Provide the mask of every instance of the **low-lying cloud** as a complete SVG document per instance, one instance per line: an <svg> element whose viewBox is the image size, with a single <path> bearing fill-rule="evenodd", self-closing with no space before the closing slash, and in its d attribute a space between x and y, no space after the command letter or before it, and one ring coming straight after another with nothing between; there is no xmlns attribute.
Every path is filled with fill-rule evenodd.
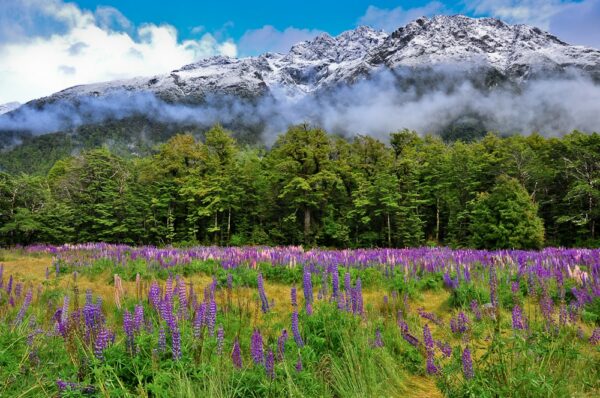
<svg viewBox="0 0 600 398"><path fill-rule="evenodd" d="M37 134L71 129L84 124L90 124L142 115L157 122L206 127L213 124L261 126L264 140L268 145L290 125L305 122L320 126L331 132L347 135L367 134L385 139L389 133L404 128L413 129L420 133L437 133L466 115L479 118L487 130L507 134L526 134L537 132L550 136L559 136L575 129L589 132L600 131L600 87L584 75L574 74L559 78L533 80L522 86L486 89L454 75L417 76L424 85L398 84L410 80L409 72L392 72L386 71L350 86L343 86L318 95L289 95L284 90L272 89L271 94L251 103L233 97L209 96L203 105L186 105L167 103L148 92L132 92L116 91L100 97L81 97L75 102L63 100L45 105L42 109L25 106L10 114L0 116L0 130L29 131Z"/></svg>

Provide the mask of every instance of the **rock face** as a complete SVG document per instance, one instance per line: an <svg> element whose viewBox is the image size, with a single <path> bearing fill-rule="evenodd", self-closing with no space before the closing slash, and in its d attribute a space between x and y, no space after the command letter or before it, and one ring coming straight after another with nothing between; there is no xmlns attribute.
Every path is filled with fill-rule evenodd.
<svg viewBox="0 0 600 398"><path fill-rule="evenodd" d="M237 59L222 56L205 59L173 71L169 74L72 87L42 99L32 101L31 105L39 106L62 99L75 99L80 96L102 96L114 91L148 91L171 103L201 103L210 94L229 95L249 99L259 97L278 90L290 95L300 95L317 92L336 86L350 84L370 76L378 70L414 70L435 67L454 68L461 70L484 70L498 81L508 81L518 84L542 75L567 73L571 70L583 71L600 81L600 51L579 46L572 46L537 28L524 25L509 25L497 19L489 18L477 19L459 15L420 18L389 34L363 26L343 33L336 37L325 34L293 46L287 54L268 53L255 57Z"/></svg>

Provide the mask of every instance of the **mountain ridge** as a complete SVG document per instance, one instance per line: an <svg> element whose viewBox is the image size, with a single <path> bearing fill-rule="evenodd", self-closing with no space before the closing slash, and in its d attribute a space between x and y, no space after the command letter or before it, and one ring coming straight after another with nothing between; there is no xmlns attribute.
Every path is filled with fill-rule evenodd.
<svg viewBox="0 0 600 398"><path fill-rule="evenodd" d="M171 102L200 103L210 94L221 94L252 98L266 94L275 89L282 89L287 95L301 95L342 84L351 84L381 69L420 68L435 66L481 67L493 69L506 77L519 83L545 73L563 73L570 69L588 72L596 79L600 78L600 51L582 46L572 46L538 28L526 25L509 25L496 18L473 18L456 15L417 19L389 34L364 26L343 32L335 37L325 33L292 46L288 53L266 53L255 57L237 58L222 56L210 57L181 67L166 74L70 87L49 96L31 101L27 104L38 106L61 99L72 99L80 95L100 96L116 90L152 92L162 99Z"/></svg>

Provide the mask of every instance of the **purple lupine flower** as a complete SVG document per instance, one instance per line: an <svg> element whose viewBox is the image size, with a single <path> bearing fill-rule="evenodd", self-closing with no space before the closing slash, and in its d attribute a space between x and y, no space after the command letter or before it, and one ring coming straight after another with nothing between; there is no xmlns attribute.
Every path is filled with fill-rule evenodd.
<svg viewBox="0 0 600 398"><path fill-rule="evenodd" d="M415 347L417 347L419 346L419 342L418 338L407 332L408 333L403 333L402 336L407 342Z"/></svg>
<svg viewBox="0 0 600 398"><path fill-rule="evenodd" d="M426 350L426 370L428 374L435 374L439 371L435 364L434 359L434 341L431 334L430 330L427 324L423 327L423 333L425 346Z"/></svg>
<svg viewBox="0 0 600 398"><path fill-rule="evenodd" d="M263 278L261 273L258 273L257 278L257 285L260 301L261 299L261 308L263 313L267 313L269 310L269 304L265 291Z"/></svg>
<svg viewBox="0 0 600 398"><path fill-rule="evenodd" d="M313 300L313 295L312 282L311 275L307 267L304 268L303 283L303 289L305 301L306 305L311 304Z"/></svg>
<svg viewBox="0 0 600 398"><path fill-rule="evenodd" d="M420 316L425 319L429 320L440 326L444 324L443 323L442 320L433 313L429 312L426 312L423 308L419 308L418 310L419 316Z"/></svg>
<svg viewBox="0 0 600 398"><path fill-rule="evenodd" d="M158 309L161 301L161 297L160 288L157 282L153 281L149 289L148 296L149 301L152 306L156 309Z"/></svg>
<svg viewBox="0 0 600 398"><path fill-rule="evenodd" d="M215 275L213 275L211 284L210 285L210 289L211 297L214 298L215 296L216 289L218 285L218 281Z"/></svg>
<svg viewBox="0 0 600 398"><path fill-rule="evenodd" d="M11 296L13 281L13 276L11 275L10 274L6 289L7 295Z"/></svg>
<svg viewBox="0 0 600 398"><path fill-rule="evenodd" d="M290 291L291 303L293 307L297 307L297 290L295 286L292 286Z"/></svg>
<svg viewBox="0 0 600 398"><path fill-rule="evenodd" d="M217 306L215 299L212 297L208 307L207 317L206 320L207 326L209 333L210 337L214 335L214 330L216 322Z"/></svg>
<svg viewBox="0 0 600 398"><path fill-rule="evenodd" d="M446 287L453 290L457 288L459 284L458 273L455 279L451 278L448 271L447 270L443 276L443 279L445 287Z"/></svg>
<svg viewBox="0 0 600 398"><path fill-rule="evenodd" d="M443 276L443 278L444 286L448 288L452 288L452 281L449 274L449 271L446 271Z"/></svg>
<svg viewBox="0 0 600 398"><path fill-rule="evenodd" d="M23 284L19 282L17 282L15 288L15 294L16 298L20 298L22 291Z"/></svg>
<svg viewBox="0 0 600 398"><path fill-rule="evenodd" d="M66 382L60 379L59 378L56 382L58 390L62 392L70 388L73 383Z"/></svg>
<svg viewBox="0 0 600 398"><path fill-rule="evenodd" d="M285 351L285 345L288 338L288 333L286 329L283 329L280 336L278 337L277 344L277 359L278 361L282 361L284 357Z"/></svg>
<svg viewBox="0 0 600 398"><path fill-rule="evenodd" d="M435 343L438 348L446 358L447 358L451 357L452 353L452 348L449 343L444 343L441 341L436 340Z"/></svg>
<svg viewBox="0 0 600 398"><path fill-rule="evenodd" d="M251 355L255 364L264 364L263 339L261 334L258 329L255 329L251 338Z"/></svg>
<svg viewBox="0 0 600 398"><path fill-rule="evenodd" d="M144 309L142 305L138 304L137 306L136 304L134 311L133 325L135 332L139 332L144 322Z"/></svg>
<svg viewBox="0 0 600 398"><path fill-rule="evenodd" d="M306 314L308 315L312 315L313 313L313 308L311 303L307 303L306 306Z"/></svg>
<svg viewBox="0 0 600 398"><path fill-rule="evenodd" d="M102 360L104 359L104 351L107 346L111 340L111 332L107 329L103 328L98 334L95 340L94 345L94 354L97 359Z"/></svg>
<svg viewBox="0 0 600 398"><path fill-rule="evenodd" d="M96 313L97 307L92 303L86 303L82 310L84 318L84 322L86 329L86 333L89 339L89 337L96 324Z"/></svg>
<svg viewBox="0 0 600 398"><path fill-rule="evenodd" d="M88 288L87 290L86 288L85 299L85 305L92 305L93 303L93 299L92 290Z"/></svg>
<svg viewBox="0 0 600 398"><path fill-rule="evenodd" d="M161 326L159 330L158 337L158 349L160 353L165 352L166 348L166 335L165 330L163 326Z"/></svg>
<svg viewBox="0 0 600 398"><path fill-rule="evenodd" d="M28 358L30 362L35 364L39 363L39 359L37 353L36 347L34 345L34 337L38 332L39 331L35 330L34 331L28 334L27 341L27 346L28 346L30 350ZM35 326L35 322L32 323L31 320L34 319L34 315L30 318L30 322L29 326L30 328L34 328Z"/></svg>
<svg viewBox="0 0 600 398"><path fill-rule="evenodd" d="M352 291L351 278L350 273L346 272L344 276L344 287L345 293L346 311L349 312L352 310L352 301L353 303L352 295Z"/></svg>
<svg viewBox="0 0 600 398"><path fill-rule="evenodd" d="M270 380L275 378L274 360L274 356L273 352L270 348L265 359L265 367L266 373Z"/></svg>
<svg viewBox="0 0 600 398"><path fill-rule="evenodd" d="M427 351L426 356L426 370L429 375L437 374L439 370L437 366L435 365L434 356L433 352Z"/></svg>
<svg viewBox="0 0 600 398"><path fill-rule="evenodd" d="M193 334L195 338L200 338L205 317L206 309L206 305L205 303L201 303L201 304L197 306L193 323Z"/></svg>
<svg viewBox="0 0 600 398"><path fill-rule="evenodd" d="M170 301L172 297L173 293L173 285L172 287L173 281L171 276L169 276L165 284L164 300L166 301Z"/></svg>
<svg viewBox="0 0 600 398"><path fill-rule="evenodd" d="M179 301L179 307L180 315L182 319L186 319L187 317L187 309L188 301L186 288L185 283L183 279L179 279L177 282L177 290Z"/></svg>
<svg viewBox="0 0 600 398"><path fill-rule="evenodd" d="M222 325L220 325L217 331L217 354L220 356L222 353L223 346L224 340L224 329Z"/></svg>
<svg viewBox="0 0 600 398"><path fill-rule="evenodd" d="M68 295L65 295L63 300L63 304L61 314L60 323L63 324L67 321L69 312L69 307L70 299Z"/></svg>
<svg viewBox="0 0 600 398"><path fill-rule="evenodd" d="M592 334L589 339L589 343L592 345L598 345L598 344L600 341L600 328L598 327L597 327L593 330Z"/></svg>
<svg viewBox="0 0 600 398"><path fill-rule="evenodd" d="M577 305L575 303L571 303L570 305L569 303L568 312L569 320L571 323L575 323L577 322L579 317Z"/></svg>
<svg viewBox="0 0 600 398"><path fill-rule="evenodd" d="M356 281L355 287L354 290L353 288L356 305L355 313L358 314L363 314L363 305L362 286L360 276Z"/></svg>
<svg viewBox="0 0 600 398"><path fill-rule="evenodd" d="M564 326L567 324L568 318L567 308L565 303L563 301L560 306L559 315L559 324L560 326Z"/></svg>
<svg viewBox="0 0 600 398"><path fill-rule="evenodd" d="M462 360L463 374L466 380L467 379L472 379L474 376L473 366L472 361L470 349L468 347L463 350L462 356Z"/></svg>
<svg viewBox="0 0 600 398"><path fill-rule="evenodd" d="M332 279L332 300L337 300L339 295L339 277L338 268L336 264L331 271Z"/></svg>
<svg viewBox="0 0 600 398"><path fill-rule="evenodd" d="M523 321L523 318L521 309L519 305L515 305L513 308L512 315L512 328L515 330L523 330L525 329L525 325Z"/></svg>
<svg viewBox="0 0 600 398"><path fill-rule="evenodd" d="M470 321L465 313L461 311L458 315L457 320L457 325L459 334L460 333L464 333L468 330Z"/></svg>
<svg viewBox="0 0 600 398"><path fill-rule="evenodd" d="M458 325L457 321L454 317L450 319L450 328L452 332L452 333L457 334L459 333Z"/></svg>
<svg viewBox="0 0 600 398"><path fill-rule="evenodd" d="M123 316L123 327L126 337L126 344L127 350L132 354L134 350L134 322L133 318L131 314L128 310L125 310Z"/></svg>
<svg viewBox="0 0 600 398"><path fill-rule="evenodd" d="M231 273L228 273L227 278L227 288L230 290L232 290L233 286L233 277Z"/></svg>
<svg viewBox="0 0 600 398"><path fill-rule="evenodd" d="M497 290L498 284L496 270L494 265L490 265L489 270L489 275L490 273L489 280L490 294L490 298L493 308L496 309L498 308L498 303Z"/></svg>
<svg viewBox="0 0 600 398"><path fill-rule="evenodd" d="M300 355L299 355L295 366L295 370L298 372L301 372L303 369L302 359Z"/></svg>
<svg viewBox="0 0 600 398"><path fill-rule="evenodd" d="M511 292L515 295L519 292L520 288L519 281L515 281L511 283Z"/></svg>
<svg viewBox="0 0 600 398"><path fill-rule="evenodd" d="M351 277L350 273L346 272L344 276L344 289L347 293L348 292L351 290Z"/></svg>
<svg viewBox="0 0 600 398"><path fill-rule="evenodd" d="M540 299L540 303L541 311L543 316L547 322L547 326L550 326L554 324L553 316L554 312L553 302L548 292L546 287L543 287L542 291L542 295Z"/></svg>
<svg viewBox="0 0 600 398"><path fill-rule="evenodd" d="M300 334L299 329L299 324L298 313L295 309L292 313L292 332L296 343L299 347L303 347L304 343Z"/></svg>
<svg viewBox="0 0 600 398"><path fill-rule="evenodd" d="M32 294L33 294L31 289L29 289L27 293L20 309L15 320L15 324L19 325L22 321L29 306L30 306L32 298Z"/></svg>
<svg viewBox="0 0 600 398"><path fill-rule="evenodd" d="M171 300L170 299L166 299L161 302L162 312L162 316L170 330L173 331L177 326L177 322L175 317L173 313L173 304Z"/></svg>
<svg viewBox="0 0 600 398"><path fill-rule="evenodd" d="M381 333L380 329L376 329L375 334L375 338L373 342L373 347L375 348L379 348L384 346L384 344Z"/></svg>
<svg viewBox="0 0 600 398"><path fill-rule="evenodd" d="M327 272L323 271L321 275L322 275L321 282L321 287L319 291L319 295L321 296L321 299L327 296L328 294L328 276Z"/></svg>
<svg viewBox="0 0 600 398"><path fill-rule="evenodd" d="M427 324L423 327L423 331L424 343L427 351L434 351L434 341L431 334L428 324Z"/></svg>
<svg viewBox="0 0 600 398"><path fill-rule="evenodd" d="M172 343L172 356L174 360L177 360L181 358L181 337L180 332L178 327L176 327L171 331Z"/></svg>
<svg viewBox="0 0 600 398"><path fill-rule="evenodd" d="M482 319L481 312L479 308L478 302L476 300L472 300L470 304L471 311L472 311L474 315L476 320L479 321Z"/></svg>
<svg viewBox="0 0 600 398"><path fill-rule="evenodd" d="M232 356L232 361L235 367L239 369L241 369L243 365L242 362L241 350L239 344L237 337L234 342L232 353L231 358Z"/></svg>
<svg viewBox="0 0 600 398"><path fill-rule="evenodd" d="M407 333L409 332L409 328L407 323L401 318L398 318L398 319L397 323L401 331L402 334Z"/></svg>

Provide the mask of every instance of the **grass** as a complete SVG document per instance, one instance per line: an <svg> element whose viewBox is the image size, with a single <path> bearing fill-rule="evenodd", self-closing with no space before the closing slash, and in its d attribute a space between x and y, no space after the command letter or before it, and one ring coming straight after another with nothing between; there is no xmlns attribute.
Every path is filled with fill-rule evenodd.
<svg viewBox="0 0 600 398"><path fill-rule="evenodd" d="M146 302L152 279L166 279L163 270L149 271L137 264L128 269L100 260L85 268L64 267L56 278L51 256L1 250L5 281L8 274L28 287L42 286L22 324L13 323L20 304L11 309L6 304L0 307L0 321L5 327L0 333L0 396L57 396L56 378L76 382L76 387L63 391L62 396L84 396L85 385L94 385L94 396L244 397L249 396L413 397L508 396L520 397L563 396L591 397L600 395L600 351L578 339L573 326L556 333L545 333L537 299L530 296L521 297L525 315L533 325L527 333L515 333L511 328L511 311L500 307L498 320L471 321L468 333L461 335L452 333L447 325L459 310L452 292L441 287L441 276L433 275L398 284L398 279L387 280L369 270L353 271L354 277L365 277L363 295L365 313L358 317L337 309L337 303L326 300L316 300L312 317L301 310L300 323L305 347L295 346L290 328L290 284L297 284L299 308L304 308L301 283L302 273L295 269L278 270L260 263L257 267L265 277L265 294L275 304L267 314L261 313L256 285L257 268L245 268L234 271L234 289L217 289L215 296L219 311L216 323L226 327L224 356L216 356L216 340L204 335L200 340L185 338L182 344L183 357L178 361L172 361L170 352L157 353L159 317ZM75 332L67 338L33 333L28 323L35 317L35 323L51 331L54 308L59 308L65 294L71 296L71 306L83 305L83 295L88 288L101 298L107 325L115 325L115 343L106 349L103 361L95 357L93 343L85 342L85 335ZM284 360L275 364L276 380L269 380L263 368L251 365L249 337L254 328L260 328L266 346L275 349L281 330L287 328L290 335ZM436 362L442 371L436 378L425 373L425 349L422 344L415 348L405 341L397 324L399 310L414 336L422 340L422 327L427 322L435 340L449 343L454 352L449 359L436 354ZM136 335L137 354L124 351L125 339L121 326L125 308L131 311L142 301L154 329ZM185 271L185 280L200 297L216 276L224 284L227 275L213 262L196 263ZM460 354L467 345L472 349L476 377L472 380L463 379ZM231 347L238 338L244 355L244 369L236 370L231 361ZM114 273L125 274L120 308L116 305ZM416 313L417 307L436 315L444 322L441 326L423 319ZM384 347L378 349L373 345L376 329L382 332ZM576 326L589 336L595 325L580 321ZM193 335L191 321L181 325L181 336ZM300 356L306 371L297 372L294 365ZM407 295L406 309L403 297L390 295L394 288ZM316 293L321 280L315 277L312 282ZM136 283L136 270L145 275ZM46 268L50 268L50 276L46 279Z"/></svg>

